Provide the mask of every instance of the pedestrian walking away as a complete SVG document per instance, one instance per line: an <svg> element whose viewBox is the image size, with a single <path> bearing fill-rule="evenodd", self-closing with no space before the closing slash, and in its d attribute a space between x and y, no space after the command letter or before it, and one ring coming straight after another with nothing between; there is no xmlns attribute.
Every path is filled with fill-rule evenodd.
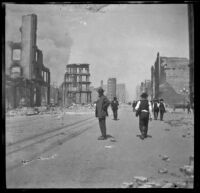
<svg viewBox="0 0 200 193"><path fill-rule="evenodd" d="M97 139L102 140L106 139L106 116L108 116L108 112L107 109L110 104L110 102L107 98L103 93L104 93L104 90L100 87L97 91L99 95L99 97L97 101L96 102L96 106L95 115L99 120L99 124L100 130L102 135Z"/></svg>
<svg viewBox="0 0 200 193"><path fill-rule="evenodd" d="M189 100L187 103L187 111L189 115L191 112L191 106Z"/></svg>
<svg viewBox="0 0 200 193"><path fill-rule="evenodd" d="M160 115L160 120L163 121L163 117L165 112L166 112L165 104L163 99L160 99L159 109Z"/></svg>
<svg viewBox="0 0 200 193"><path fill-rule="evenodd" d="M117 113L119 104L116 97L114 97L112 103L111 101L111 106L113 113L114 120L117 120L118 116L118 111Z"/></svg>
<svg viewBox="0 0 200 193"><path fill-rule="evenodd" d="M155 99L154 99L153 103L153 107L151 108L153 108L154 120L157 120L159 112L159 100Z"/></svg>
<svg viewBox="0 0 200 193"><path fill-rule="evenodd" d="M137 101L134 100L132 104L133 112L135 112L135 106L136 108Z"/></svg>
<svg viewBox="0 0 200 193"><path fill-rule="evenodd" d="M139 116L139 128L141 133L141 137L139 138L143 139L147 137L148 129L149 118L151 121L152 119L152 108L151 103L148 101L147 96L148 98L147 92L146 94L145 92L141 94L141 100L139 100L135 108L136 110L136 116Z"/></svg>

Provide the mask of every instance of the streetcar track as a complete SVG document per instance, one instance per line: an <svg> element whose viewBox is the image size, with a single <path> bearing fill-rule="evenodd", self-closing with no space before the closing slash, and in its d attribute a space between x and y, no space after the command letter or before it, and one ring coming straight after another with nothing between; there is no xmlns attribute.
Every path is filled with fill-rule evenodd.
<svg viewBox="0 0 200 193"><path fill-rule="evenodd" d="M13 123L13 120L9 120L9 118L6 118L6 124L10 125L8 124L13 125L19 124L24 122L24 119L16 121ZM42 118L43 117L39 116L36 118L37 117L31 118L29 117L28 119L25 115L24 118L26 117L26 122L27 120L30 121L34 121Z"/></svg>
<svg viewBox="0 0 200 193"><path fill-rule="evenodd" d="M51 129L52 130L45 131L45 132L34 135L20 140L13 143L7 145L7 147L10 147L20 143L22 143L26 141L31 140L38 137L49 134L50 133L58 131L66 127L74 126L75 125L88 120L93 119L95 118L93 117L89 117L91 118L84 119L70 124L64 125L60 127Z"/></svg>
<svg viewBox="0 0 200 193"><path fill-rule="evenodd" d="M6 152L6 156L8 156L12 154L20 151L27 148L32 146L33 145L37 145L35 144L41 143L48 140L49 139L53 138L60 135L64 135L62 133L64 132L60 132L56 134L55 134L52 136L51 136L44 138L41 139L29 144L26 144L22 147L16 148L16 149L11 151L7 153ZM68 134L72 129L76 129L77 127L78 122L76 125L71 125L67 127L73 127L68 129L65 131L65 134ZM87 125L87 119L84 123L84 127L86 123ZM29 141L33 140L34 139L30 139ZM66 129L65 127L61 129ZM76 126L75 128L72 126ZM56 132L59 130L54 131ZM47 135L50 133L45 134ZM94 118L93 120L95 120ZM82 124L81 126L83 126ZM79 123L80 125L80 122Z"/></svg>
<svg viewBox="0 0 200 193"><path fill-rule="evenodd" d="M39 157L40 156L45 153L57 147L74 138L75 137L79 136L80 135L86 131L92 128L93 128L94 123L93 125L89 126L88 125L85 129L81 129L72 133L68 134L65 138L61 139L60 140L49 144L49 146L45 148L40 152L39 153L35 153L29 160L29 162L31 162L38 159ZM21 162L6 168L6 171L10 171L12 170L20 167L23 166L23 163Z"/></svg>

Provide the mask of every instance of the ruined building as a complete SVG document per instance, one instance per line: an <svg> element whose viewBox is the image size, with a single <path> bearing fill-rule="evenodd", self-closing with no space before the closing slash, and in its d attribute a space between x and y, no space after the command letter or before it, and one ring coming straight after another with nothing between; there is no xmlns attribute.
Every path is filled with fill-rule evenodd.
<svg viewBox="0 0 200 193"><path fill-rule="evenodd" d="M189 61L187 58L169 57L161 57L158 52L157 57L154 66L151 67L151 76L152 94L153 98L164 98L165 102L171 105L181 103L186 99L187 101L187 93L183 93L182 89L189 90Z"/></svg>
<svg viewBox="0 0 200 193"><path fill-rule="evenodd" d="M188 4L188 21L189 37L189 82L190 98L190 103L192 104L192 108L193 108L194 98L194 50L194 19L195 21L194 14L194 4Z"/></svg>
<svg viewBox="0 0 200 193"><path fill-rule="evenodd" d="M32 106L39 106L43 103L44 104L49 104L50 100L50 73L49 69L44 66L43 61L43 54L41 50L37 46L37 15L33 14L22 16L22 26L20 27L21 37L21 41L17 42L7 41L5 46L6 48L6 63L5 67L6 79L6 108L15 108L21 105Z"/></svg>
<svg viewBox="0 0 200 193"><path fill-rule="evenodd" d="M91 82L89 80L90 75L89 68L89 64L68 64L66 67L66 72L64 77L64 81L62 85L62 90L63 95L62 97L63 105L69 105L72 103L91 103L91 92L89 88Z"/></svg>

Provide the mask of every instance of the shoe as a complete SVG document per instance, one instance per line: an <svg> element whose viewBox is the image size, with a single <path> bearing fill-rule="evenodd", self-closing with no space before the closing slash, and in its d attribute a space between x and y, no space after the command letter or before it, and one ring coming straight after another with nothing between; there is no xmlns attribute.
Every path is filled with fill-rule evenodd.
<svg viewBox="0 0 200 193"><path fill-rule="evenodd" d="M145 137L142 135L141 134L140 139L144 140Z"/></svg>
<svg viewBox="0 0 200 193"><path fill-rule="evenodd" d="M146 138L147 138L147 134L143 134L143 137Z"/></svg>
<svg viewBox="0 0 200 193"><path fill-rule="evenodd" d="M105 137L102 136L98 137L98 140L105 140L107 138Z"/></svg>

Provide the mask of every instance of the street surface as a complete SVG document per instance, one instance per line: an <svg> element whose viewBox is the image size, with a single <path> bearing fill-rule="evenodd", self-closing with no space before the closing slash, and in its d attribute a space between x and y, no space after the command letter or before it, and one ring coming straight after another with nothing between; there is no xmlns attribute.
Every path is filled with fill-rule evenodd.
<svg viewBox="0 0 200 193"><path fill-rule="evenodd" d="M121 105L118 112L118 121L113 120L112 113L109 108L109 116L107 119L107 134L109 138L106 140L96 140L100 135L100 131L98 122L93 113L81 114L64 114L63 116L46 114L47 115L38 115L6 118L6 180L7 188L120 188L123 182L129 182L133 180L134 176L143 176L159 182L167 181L171 182L184 180L184 175L180 172L179 168L189 163L189 156L193 155L194 147L194 131L193 114L188 114L180 110L173 112L167 112L164 116L164 121L156 120L152 120L149 124L149 130L147 139L142 140L136 135L140 134L138 126L138 119L130 106L126 105ZM159 173L158 170L166 167L168 173ZM160 158L166 154L170 160L166 162Z"/></svg>

